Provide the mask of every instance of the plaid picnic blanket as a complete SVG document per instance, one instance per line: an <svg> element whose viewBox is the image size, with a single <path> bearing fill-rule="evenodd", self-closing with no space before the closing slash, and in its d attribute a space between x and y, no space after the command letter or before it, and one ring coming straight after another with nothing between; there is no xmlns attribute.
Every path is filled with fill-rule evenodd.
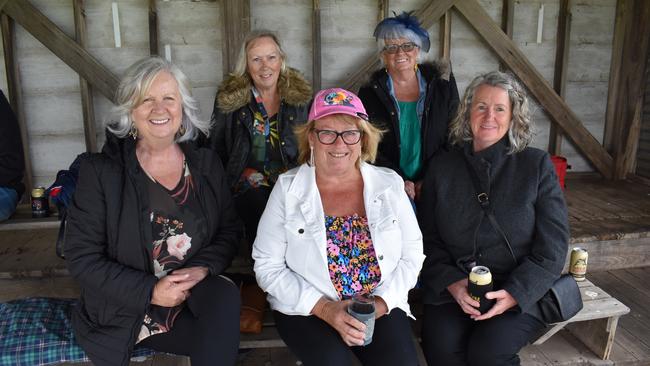
<svg viewBox="0 0 650 366"><path fill-rule="evenodd" d="M70 315L76 300L37 297L11 301L6 303L0 303L0 366L24 366L49 365L64 362L85 362L89 360L80 346L76 344L70 321ZM142 348L136 348L132 357L141 358L155 354L153 350Z"/></svg>

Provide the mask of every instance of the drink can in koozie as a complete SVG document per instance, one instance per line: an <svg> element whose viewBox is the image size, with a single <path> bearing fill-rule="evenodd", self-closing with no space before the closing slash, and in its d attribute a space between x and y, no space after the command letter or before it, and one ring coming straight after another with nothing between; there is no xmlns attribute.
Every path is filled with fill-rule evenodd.
<svg viewBox="0 0 650 366"><path fill-rule="evenodd" d="M482 315L489 310L493 305L495 301L492 299L486 299L485 294L493 289L492 277L489 269L484 266L474 266L469 274L468 292L472 298L480 303L479 310Z"/></svg>
<svg viewBox="0 0 650 366"><path fill-rule="evenodd" d="M588 253L586 249L581 247L574 247L571 252L570 260L569 271L576 281L584 281L586 275L588 260Z"/></svg>
<svg viewBox="0 0 650 366"><path fill-rule="evenodd" d="M371 343L374 330L375 320L375 307L374 296L371 294L356 294L352 297L352 301L348 307L348 313L358 320L365 324L366 328L363 347Z"/></svg>

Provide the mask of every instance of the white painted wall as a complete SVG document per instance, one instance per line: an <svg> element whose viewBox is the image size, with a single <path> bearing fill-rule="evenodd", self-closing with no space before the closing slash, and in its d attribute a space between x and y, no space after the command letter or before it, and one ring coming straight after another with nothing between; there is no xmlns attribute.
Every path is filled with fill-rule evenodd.
<svg viewBox="0 0 650 366"><path fill-rule="evenodd" d="M76 155L85 151L78 75L23 29L16 25L16 47L35 181L37 185L49 185L58 170L66 168ZM567 89L567 102L596 138L602 141L616 0L582 0L572 2L572 20ZM161 55L165 44L170 44L172 58L192 80L195 94L201 104L204 118L210 118L215 91L222 79L222 14L220 1L159 0L157 4L159 23L159 38ZM340 86L366 61L378 55L372 34L379 15L378 0L321 0L322 74L323 87ZM88 51L112 72L119 75L133 62L148 55L148 6L146 0L119 0L122 47L116 49L114 44L110 0L86 0ZM311 0L251 0L251 27L271 29L278 33L288 54L289 65L300 69L308 79L312 79ZM515 2L514 23L514 41L551 84L553 79L558 8L559 0L520 0ZM457 11L452 11L452 39L451 60L461 94L474 75L499 68L498 59L468 22ZM29 0L68 35L74 36L72 0ZM534 110L537 124L534 146L545 149L548 143L549 119L538 105ZM103 140L103 123L111 106L109 100L94 91L94 102L100 147ZM592 169L568 142L563 142L563 152L575 172ZM427 0L390 0L390 11L415 10L424 5ZM501 0L479 0L487 12L500 25L502 5ZM439 23L430 28L432 50L422 58L429 59L438 57ZM536 43L538 9L542 3L545 7L542 43ZM6 90L6 71L0 66L0 87Z"/></svg>

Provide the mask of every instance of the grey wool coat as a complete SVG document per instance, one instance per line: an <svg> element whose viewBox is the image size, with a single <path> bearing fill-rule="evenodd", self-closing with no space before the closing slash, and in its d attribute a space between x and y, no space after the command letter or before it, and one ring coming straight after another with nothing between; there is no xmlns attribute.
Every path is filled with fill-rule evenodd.
<svg viewBox="0 0 650 366"><path fill-rule="evenodd" d="M509 147L507 137L484 150L473 154L470 142L461 147L456 147L435 157L428 166L418 208L418 219L423 233L425 260L421 274L424 290L424 302L428 304L441 304L454 301L445 287L468 276L457 264L459 260L473 255L479 265L487 266L492 272L495 289L506 289L519 304L515 309L540 318L536 303L559 277L566 258L569 236L567 209L554 167L547 152L529 147L518 153L508 154ZM487 189L495 217L511 244L518 263L513 259L501 235L494 229L478 203L472 178L463 155L465 155L478 176L483 189ZM475 232L477 238L475 251L474 246Z"/></svg>

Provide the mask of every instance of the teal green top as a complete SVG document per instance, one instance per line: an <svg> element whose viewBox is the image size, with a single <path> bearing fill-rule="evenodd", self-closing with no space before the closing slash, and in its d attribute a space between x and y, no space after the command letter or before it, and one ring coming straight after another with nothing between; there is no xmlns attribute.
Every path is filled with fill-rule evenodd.
<svg viewBox="0 0 650 366"><path fill-rule="evenodd" d="M404 174L406 179L411 180L418 175L422 167L421 154L422 147L421 144L421 129L417 111L417 102L404 102L398 101L400 116L399 120L400 136L400 168Z"/></svg>

